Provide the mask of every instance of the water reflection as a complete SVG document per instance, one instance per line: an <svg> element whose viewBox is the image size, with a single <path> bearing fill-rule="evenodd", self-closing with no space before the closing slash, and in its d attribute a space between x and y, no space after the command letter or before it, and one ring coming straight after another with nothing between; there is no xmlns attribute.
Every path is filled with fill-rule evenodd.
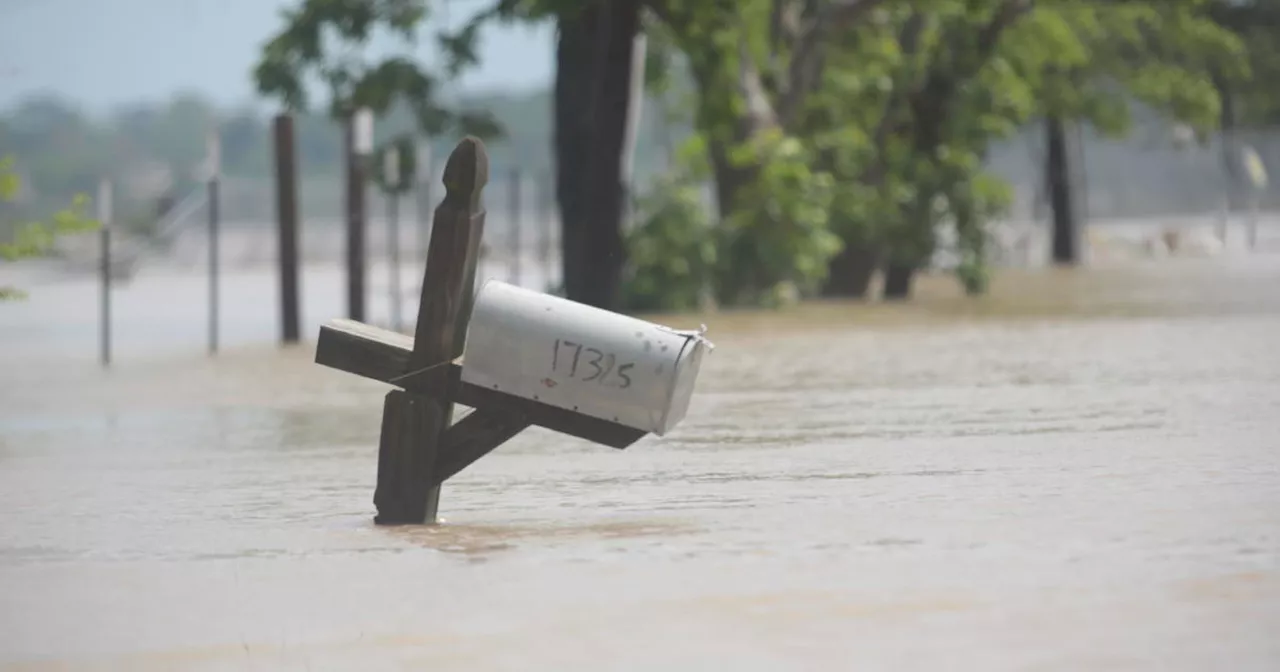
<svg viewBox="0 0 1280 672"><path fill-rule="evenodd" d="M72 669L236 669L503 668L597 669L599 661L624 659L652 667L696 660L743 669L773 669L802 650L816 669L840 668L854 653L874 667L925 659L946 668L949 657L930 658L914 642L947 642L997 666L1048 651L1072 669L1094 669L1101 650L1141 657L1154 647L1172 652L1169 666L1208 669L1274 662L1274 632L1280 625L1280 454L1275 449L1280 393L1280 263L1258 259L1072 272L1019 273L999 277L993 297L967 302L945 283L925 279L919 303L901 306L815 305L768 315L734 312L705 316L719 347L708 359L687 419L675 433L617 452L537 429L522 434L445 485L441 527L378 528L371 523L380 409L385 387L315 366L306 348L233 350L217 358L124 359L111 373L0 350L0 664L59 661Z"/></svg>
<svg viewBox="0 0 1280 672"><path fill-rule="evenodd" d="M698 527L687 521L653 519L594 522L579 524L480 525L452 524L445 520L443 524L431 527L413 526L386 528L386 533L394 539L448 554L461 556L473 562L484 561L499 553L514 551L531 545L568 546L594 541L641 539L647 537L669 539L699 531Z"/></svg>

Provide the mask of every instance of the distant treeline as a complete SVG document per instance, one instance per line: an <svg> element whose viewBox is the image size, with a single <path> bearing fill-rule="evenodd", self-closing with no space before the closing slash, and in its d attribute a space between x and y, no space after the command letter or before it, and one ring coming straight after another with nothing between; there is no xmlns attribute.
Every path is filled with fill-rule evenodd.
<svg viewBox="0 0 1280 672"><path fill-rule="evenodd" d="M272 169L271 112L251 109L221 109L196 94L178 94L166 102L133 104L102 115L88 114L71 101L49 96L33 97L0 113L0 155L12 155L27 187L19 200L22 210L41 211L64 204L76 192L92 193L99 179L110 178L116 182L125 201L153 199L169 188L181 193L193 187L206 153L206 139L211 129L217 129L221 145L222 171L232 177L270 179ZM545 91L514 94L496 94L471 97L469 104L492 112L505 131L503 138L488 143L495 172L518 167L532 174L544 174L552 167L551 98ZM339 126L323 114L298 114L295 124L297 160L303 178L341 173L342 136ZM636 160L638 173L648 173L655 169L662 153L661 116L653 112L644 120ZM405 110L396 110L376 122L377 140L414 128ZM441 159L458 139L437 138L430 141L435 156Z"/></svg>
<svg viewBox="0 0 1280 672"><path fill-rule="evenodd" d="M33 97L0 113L0 157L12 156L24 186L17 203L0 204L7 216L0 217L0 237L6 224L28 216L44 216L65 206L75 193L93 194L98 181L105 177L117 182L117 219L136 219L140 227L150 220L158 198L167 191L180 197L196 188L196 175L205 156L207 132L218 129L223 172L240 185L255 184L252 203L223 203L228 216L247 209L269 218L272 172L271 111L260 109L222 109L197 95L181 93L164 102L132 104L107 114L88 114L72 101L51 97ZM1100 216L1137 216L1155 211L1210 210L1221 180L1214 172L1222 168L1215 149L1203 149L1192 157L1168 148L1168 126L1140 104L1133 107L1139 131L1126 141L1101 140L1087 133L1085 157L1094 213ZM503 138L489 142L495 184L516 166L527 176L548 179L553 171L551 100L549 91L474 96L470 105L491 111L505 131ZM340 127L319 113L297 115L295 126L299 168L303 180L336 184L342 169ZM689 125L668 115L651 99L643 112L634 162L640 189L666 166L667 153L690 135ZM1027 208L1041 168L1033 150L1040 132L1029 127L1010 140L993 143L986 158L988 167L1016 187L1018 203ZM407 111L397 109L375 125L379 139L414 128ZM1279 146L1270 135L1243 138L1254 142L1270 165ZM442 160L457 138L436 138L430 142L434 156ZM336 201L336 194L302 193L304 200Z"/></svg>

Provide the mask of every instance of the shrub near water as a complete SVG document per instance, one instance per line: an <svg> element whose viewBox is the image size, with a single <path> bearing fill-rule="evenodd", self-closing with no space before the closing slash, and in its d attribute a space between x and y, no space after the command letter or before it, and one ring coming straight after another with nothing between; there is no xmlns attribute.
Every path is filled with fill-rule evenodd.
<svg viewBox="0 0 1280 672"><path fill-rule="evenodd" d="M705 294L712 286L718 257L714 232L702 202L697 183L678 174L663 177L653 190L639 201L637 208L643 219L628 235L626 241L630 264L623 288L625 309L638 311L691 311L704 307Z"/></svg>
<svg viewBox="0 0 1280 672"><path fill-rule="evenodd" d="M719 223L712 223L699 189L707 172L697 159L704 151L697 135L684 147L682 167L660 180L654 189L638 203L640 222L627 238L630 267L624 291L627 309L638 310L690 310L704 307L710 299L723 306L759 305L775 306L788 304L813 291L825 277L828 262L840 249L840 240L827 226L835 183L827 172L815 170L802 142L775 132L762 135L737 151L734 160L757 165L761 168L729 216Z"/></svg>
<svg viewBox="0 0 1280 672"><path fill-rule="evenodd" d="M10 262L25 258L35 257L47 254L58 236L90 230L97 227L98 223L84 215L89 199L81 194L74 197L70 206L54 213L48 223L33 221L1 222L0 231L10 231L10 238L0 243L0 259ZM15 171L12 157L0 158L0 204L10 204L18 195L22 186L20 179ZM0 301L17 299L25 296L21 289L0 285Z"/></svg>

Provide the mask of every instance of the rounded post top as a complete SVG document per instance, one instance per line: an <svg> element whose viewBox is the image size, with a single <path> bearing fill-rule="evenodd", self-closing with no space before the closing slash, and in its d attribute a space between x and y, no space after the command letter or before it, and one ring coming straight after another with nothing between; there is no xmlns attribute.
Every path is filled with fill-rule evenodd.
<svg viewBox="0 0 1280 672"><path fill-rule="evenodd" d="M445 165L442 181L446 189L445 200L464 203L477 204L481 192L487 183L489 175L489 164L487 153L481 140L471 136L462 139L450 154Z"/></svg>

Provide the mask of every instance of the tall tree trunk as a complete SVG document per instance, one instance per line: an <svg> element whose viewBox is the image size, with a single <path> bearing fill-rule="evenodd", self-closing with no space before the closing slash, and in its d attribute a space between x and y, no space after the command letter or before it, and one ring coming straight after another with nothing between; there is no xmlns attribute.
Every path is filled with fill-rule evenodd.
<svg viewBox="0 0 1280 672"><path fill-rule="evenodd" d="M1078 214L1073 193L1065 125L1061 118L1051 116L1045 120L1047 145L1045 170L1052 220L1052 241L1051 245L1052 261L1060 265L1076 265L1079 260L1079 247Z"/></svg>
<svg viewBox="0 0 1280 672"><path fill-rule="evenodd" d="M635 36L639 29L639 0L612 0L591 3L582 9L559 17L556 58L555 109L556 192L562 219L562 259L565 294L570 299L606 309L617 309L625 259L622 237L625 190L622 161L626 137Z"/></svg>
<svg viewBox="0 0 1280 672"><path fill-rule="evenodd" d="M865 298L869 290L870 283L879 265L879 250L867 242L857 239L845 240L845 248L829 262L827 279L822 290L822 296L833 298Z"/></svg>
<svg viewBox="0 0 1280 672"><path fill-rule="evenodd" d="M885 280L883 292L883 298L887 301L901 301L909 299L911 294L912 283L916 270L915 264L891 262L887 266L885 272Z"/></svg>

